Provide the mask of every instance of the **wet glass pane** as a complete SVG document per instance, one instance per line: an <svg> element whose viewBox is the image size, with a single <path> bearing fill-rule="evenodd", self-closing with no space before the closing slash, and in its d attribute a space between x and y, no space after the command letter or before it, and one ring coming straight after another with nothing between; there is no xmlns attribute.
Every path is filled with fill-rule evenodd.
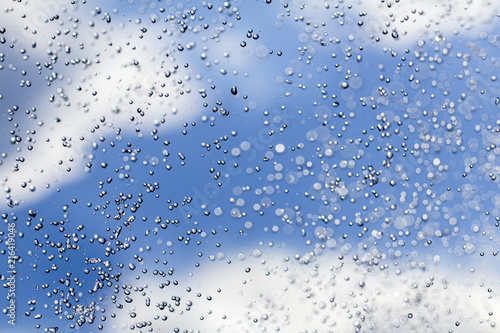
<svg viewBox="0 0 500 333"><path fill-rule="evenodd" d="M500 145L500 2L484 0L331 0L178 1L174 0L3 0L0 4L0 173L2 189L0 234L1 332L421 332L498 332L500 309L499 293Z"/></svg>

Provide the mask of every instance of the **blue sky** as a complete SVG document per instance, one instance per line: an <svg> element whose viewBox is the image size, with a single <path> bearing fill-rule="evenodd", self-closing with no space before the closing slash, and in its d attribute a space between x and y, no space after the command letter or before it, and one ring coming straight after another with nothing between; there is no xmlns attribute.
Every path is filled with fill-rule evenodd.
<svg viewBox="0 0 500 333"><path fill-rule="evenodd" d="M7 202L2 209L6 222L16 222L18 260L16 333L58 327L58 332L71 332L79 316L94 323L83 323L82 332L120 331L120 324L134 325L132 330L141 331L137 323L150 320L155 331L173 331L173 325L183 329L242 331L292 325L288 318L265 322L263 306L255 291L266 286L281 290L289 273L307 285L310 267L315 267L325 281L330 265L340 265L340 272L381 285L383 295L393 292L387 285L396 285L400 298L412 288L400 281L426 281L429 275L452 281L452 287L440 291L439 299L454 298L456 311L442 309L442 319L432 321L419 303L399 307L397 301L379 296L378 302L413 312L421 324L435 329L494 329L494 317L485 311L467 315L468 308L459 305L468 295L462 286L472 286L479 294L484 285L495 285L495 264L498 262L498 17L493 14L478 16L475 7L438 3L391 4L265 1L214 3L211 10L209 5L188 2L106 2L106 7L93 1L54 1L38 9L36 3L11 3L12 9L3 12L6 42L0 45L3 142L1 167ZM134 302L118 310L109 297L117 295L118 302L127 303L127 285L129 290L147 285L152 298L161 300L166 278L174 282L168 288L164 299L174 304L174 314L164 323L143 307L145 294L134 296ZM251 274L254 287L240 292L246 302L262 305L258 322L247 316L247 309L228 307L241 287L237 283ZM391 329L375 317L369 318L377 331L419 326L390 312L379 312L399 322ZM207 301L206 294L219 294L217 272L222 272L230 295ZM325 321L294 319L297 327L326 331ZM190 287L204 296L193 301L194 320L183 308ZM211 318L209 307L231 315L231 325L221 319L200 320L199 316ZM358 325L350 317L336 322L337 330ZM285 297L291 310L302 304L300 299ZM170 295L183 295L182 307ZM360 293L365 284L348 287ZM102 287L89 294L98 280ZM60 313L58 303L67 298ZM491 5L491 13L498 12L498 6Z"/></svg>

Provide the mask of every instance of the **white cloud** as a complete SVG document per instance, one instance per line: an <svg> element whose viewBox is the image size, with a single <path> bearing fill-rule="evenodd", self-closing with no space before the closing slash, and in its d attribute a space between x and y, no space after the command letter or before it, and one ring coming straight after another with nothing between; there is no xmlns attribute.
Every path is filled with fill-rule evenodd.
<svg viewBox="0 0 500 333"><path fill-rule="evenodd" d="M97 142L99 152L104 147L109 148L109 141L116 138L116 129L121 128L121 136L138 135L134 132L136 127L147 133L157 124L161 133L177 128L184 122L191 121L198 117L203 109L197 92L201 87L203 77L196 78L193 73L202 73L192 62L189 70L180 69L178 75L165 76L165 72L172 69L174 65L188 63L190 55L178 54L164 55L181 42L187 41L174 33L165 35L161 41L144 41L138 38L140 31L138 25L125 19L120 24L118 15L111 15L118 22L103 26L99 15L93 17L84 5L76 12L59 1L52 0L41 6L36 2L23 2L22 9L27 18L28 29L21 29L18 20L18 9L4 14L6 30L18 35L19 45L27 48L33 62L47 59L47 50L55 50L59 56L55 67L60 69L57 77L48 88L43 80L22 93L36 108L36 118L20 118L20 128L36 129L35 141L29 143L34 147L32 151L27 151L26 142L8 147L7 157L2 160L3 176L2 185L8 189L7 197L15 201L30 203L46 195L47 184L53 189L81 178L84 174L85 163L93 160L96 151L90 147ZM59 13L60 31L70 26L68 35L51 38L58 24L43 21ZM95 132L107 139L103 144L99 140L100 135L92 135L91 131L97 124L101 127ZM78 30L72 26L73 15L79 19ZM29 47L31 39L37 42L37 48ZM70 148L63 146L63 137L71 144ZM9 171L16 163L20 171L14 172ZM137 114L137 108L144 110L144 117ZM72 37L73 30L78 32L78 40ZM71 47L71 53L64 53L65 46ZM24 162L15 161L19 155L25 158ZM64 66L64 61L77 62L72 65ZM44 68L42 75L52 74ZM161 125L160 118L165 118L165 124ZM157 37L146 35L144 39ZM130 121L132 115L137 121ZM24 64L14 64L20 68ZM48 102L51 94L53 101ZM21 151L15 151L21 145Z"/></svg>
<svg viewBox="0 0 500 333"><path fill-rule="evenodd" d="M450 37L454 34L461 34L466 37L471 33L477 34L481 32L492 33L494 20L500 12L500 5L499 1L485 0L404 0L399 1L393 0L373 1L369 0L341 1L337 4L326 1L310 1L298 0L293 2L295 6L294 16L304 16L304 21L310 20L317 24L321 22L326 22L326 28L320 26L316 31L309 26L305 30L311 32L324 30L329 32L348 26L354 28L351 33L357 38L363 38L367 40L369 35L383 38L382 43L375 44L376 47L404 48L415 45L418 40L445 36ZM363 29L359 31L358 24L361 20ZM396 38L391 37L393 30L397 32ZM384 39L383 30L387 30L387 34ZM303 9L297 10L297 6L304 6ZM365 46L370 48L370 42ZM341 36L344 40L348 36Z"/></svg>
<svg viewBox="0 0 500 333"><path fill-rule="evenodd" d="M261 256L249 255L244 259L227 264L226 259L206 264L191 276L179 280L180 286L164 288L160 291L155 288L161 280L151 279L130 282L149 285L145 292L151 299L151 307L145 307L144 298L136 294L134 301L117 313L117 322L122 324L125 331L135 323L151 320L153 328L160 330L175 327L203 332L246 332L269 331L296 332L312 331L323 332L354 332L357 326L363 331L386 332L421 332L425 331L442 332L452 330L471 332L495 332L500 306L496 300L498 283L490 270L477 268L474 272L439 266L428 266L424 268L410 268L404 264L384 270L379 266L362 266L347 258L340 262L334 253L326 253L306 266L292 258L287 261L285 251L265 251ZM181 306L176 307L176 312L160 311L152 305L164 300L172 304L171 295L181 296ZM169 319L164 322L152 319L157 315L166 314ZM190 311L185 311L186 303L190 299L193 304ZM122 331L118 325L108 331ZM186 286L193 287L190 293L185 291ZM131 311L137 314L134 319L130 318ZM196 292L201 292L203 297L197 297ZM210 294L212 301L205 300Z"/></svg>

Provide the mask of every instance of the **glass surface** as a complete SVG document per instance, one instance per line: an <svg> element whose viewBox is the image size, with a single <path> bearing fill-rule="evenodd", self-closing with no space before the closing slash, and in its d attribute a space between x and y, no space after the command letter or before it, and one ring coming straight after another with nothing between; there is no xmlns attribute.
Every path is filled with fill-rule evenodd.
<svg viewBox="0 0 500 333"><path fill-rule="evenodd" d="M500 170L500 1L323 0L182 1L2 0L0 7L0 174L3 194L0 211L1 332L478 332L499 332Z"/></svg>

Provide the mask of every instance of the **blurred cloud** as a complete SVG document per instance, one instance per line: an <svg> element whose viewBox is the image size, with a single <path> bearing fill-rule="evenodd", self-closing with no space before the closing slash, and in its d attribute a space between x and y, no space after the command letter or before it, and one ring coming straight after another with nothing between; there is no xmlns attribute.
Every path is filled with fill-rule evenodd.
<svg viewBox="0 0 500 333"><path fill-rule="evenodd" d="M268 331L300 332L314 330L321 332L352 332L356 330L382 332L407 332L463 330L469 332L495 332L500 308L495 300L498 292L490 288L498 283L489 269L479 269L473 272L441 265L427 265L422 262L415 262L384 269L383 263L379 266L371 266L347 259L339 260L338 253L332 251L307 265L300 264L287 249L279 250L250 250L229 264L223 259L208 263L190 277L181 278L178 286L165 287L164 292L158 293L146 288L144 297L136 294L133 302L127 305L126 311L118 311L114 326L106 332L125 331L137 323L151 321L156 328L163 329L178 327L182 330L221 332L245 332ZM172 303L171 295L179 296L182 304L170 313L159 310L152 305L163 302ZM145 281L140 282L150 286L157 286L163 280L149 279ZM165 322L158 319L162 314L166 314L168 318ZM151 305L147 307L144 298L150 298ZM195 296L199 289L203 291L201 296ZM186 304L191 304L190 310L186 311ZM186 292L188 285L192 291ZM131 319L130 313L137 315ZM485 294L492 295L485 299Z"/></svg>
<svg viewBox="0 0 500 333"><path fill-rule="evenodd" d="M55 188L81 178L85 173L85 163L92 162L95 152L109 146L109 136L134 136L137 125L145 132L162 125L162 131L170 131L199 117L201 111L198 90L205 86L204 76L196 77L202 70L182 54L177 55L171 52L177 47L177 43L186 39L169 33L159 42L139 42L137 47L129 42L141 32L136 23L121 23L106 25L95 12L83 10L68 9L66 1L52 0L41 6L37 3L22 3L23 12L29 20L28 29L24 29L19 25L17 9L6 15L5 26L8 31L18 32L20 43L25 44L32 38L38 42L38 47L29 50L32 62L46 57L48 50L54 49L53 54L59 54L58 59L54 66L60 70L57 78L44 87L44 80L21 92L14 87L4 87L3 94L16 94L19 100L30 98L29 102L37 108L32 117L18 118L20 129L33 129L37 132L29 143L7 147L1 167L5 176L1 183L7 189L7 198L15 202L32 203L46 195L45 187ZM71 25L73 15L77 16L79 23L72 26L81 38L73 41L69 35L64 37L65 42L51 42L50 36L54 31L54 25L48 18L60 13L59 22ZM179 68L177 75L174 67L188 63L192 66L188 69ZM21 70L27 63L12 63ZM29 29L35 29L37 33L30 36ZM47 49L40 43L50 41ZM27 151L27 145L33 146L33 151ZM137 109L143 110L143 117L138 114ZM64 52L65 47L71 48L72 52ZM23 156L24 162L19 163L19 155ZM174 71L169 77L164 73ZM131 116L138 119L131 122ZM11 172L12 167L19 171Z"/></svg>

